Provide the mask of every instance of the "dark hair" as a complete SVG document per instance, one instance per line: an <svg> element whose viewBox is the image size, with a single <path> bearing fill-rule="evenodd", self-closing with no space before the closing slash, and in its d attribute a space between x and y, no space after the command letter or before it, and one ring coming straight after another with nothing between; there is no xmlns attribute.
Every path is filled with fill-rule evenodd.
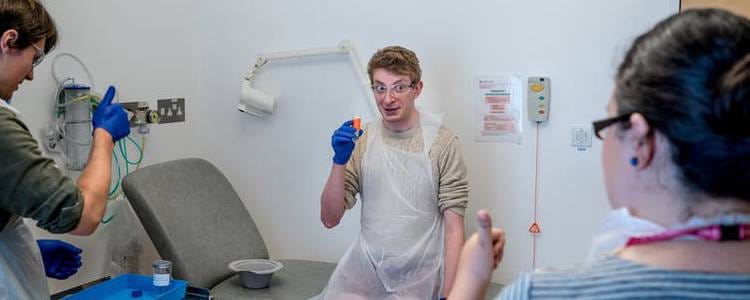
<svg viewBox="0 0 750 300"><path fill-rule="evenodd" d="M371 58L368 64L368 73L371 83L374 70L380 68L384 69L395 74L409 76L412 82L419 82L421 79L421 70L417 56L414 52L406 48L399 46L390 46L378 50Z"/></svg>
<svg viewBox="0 0 750 300"><path fill-rule="evenodd" d="M750 200L750 20L722 10L712 9L689 10L666 19L636 39L618 70L616 81L615 99L620 113L641 112L652 128L666 136L671 146L671 157L679 172L680 179L690 191L703 193L715 197L726 197Z"/></svg>
<svg viewBox="0 0 750 300"><path fill-rule="evenodd" d="M48 53L55 47L58 37L58 33L53 20L41 3L36 0L2 0L0 3L0 34L12 29L18 31L19 35L12 46L16 48L24 48L28 47L32 44L46 38L46 42L44 52Z"/></svg>

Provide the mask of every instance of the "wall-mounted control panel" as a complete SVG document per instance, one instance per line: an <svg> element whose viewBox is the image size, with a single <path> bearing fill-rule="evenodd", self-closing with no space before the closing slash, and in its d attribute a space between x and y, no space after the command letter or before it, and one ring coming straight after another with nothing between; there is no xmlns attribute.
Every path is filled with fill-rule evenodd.
<svg viewBox="0 0 750 300"><path fill-rule="evenodd" d="M540 123L548 120L550 108L550 79L547 77L528 77L527 94L527 113L529 120Z"/></svg>

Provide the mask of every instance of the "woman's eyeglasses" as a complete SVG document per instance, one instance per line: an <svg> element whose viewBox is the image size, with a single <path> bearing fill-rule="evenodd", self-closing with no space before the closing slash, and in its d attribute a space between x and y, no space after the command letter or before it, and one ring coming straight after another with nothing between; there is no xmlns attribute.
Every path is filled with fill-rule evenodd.
<svg viewBox="0 0 750 300"><path fill-rule="evenodd" d="M606 133L605 129L610 126L617 123L622 122L628 121L632 113L628 113L605 119L599 120L592 122L593 127L594 131L596 137L602 140L606 137Z"/></svg>

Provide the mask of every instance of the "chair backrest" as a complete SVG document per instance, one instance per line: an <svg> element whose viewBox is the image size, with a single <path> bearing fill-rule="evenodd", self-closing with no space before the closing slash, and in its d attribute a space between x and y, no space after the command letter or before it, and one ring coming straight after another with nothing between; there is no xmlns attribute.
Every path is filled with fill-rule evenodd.
<svg viewBox="0 0 750 300"><path fill-rule="evenodd" d="M206 160L192 158L166 162L139 169L125 177L122 183L123 190L162 258L173 261L173 277L189 281L191 285L210 288L234 274L227 266L233 260L255 258L268 258L268 252L265 243L248 211L227 179L217 168Z"/></svg>

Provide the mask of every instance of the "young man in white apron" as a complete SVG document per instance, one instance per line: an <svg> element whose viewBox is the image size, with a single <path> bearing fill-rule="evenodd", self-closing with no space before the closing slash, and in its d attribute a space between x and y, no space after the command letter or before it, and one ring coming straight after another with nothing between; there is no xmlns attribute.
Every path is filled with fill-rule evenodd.
<svg viewBox="0 0 750 300"><path fill-rule="evenodd" d="M327 299L439 299L450 292L458 260L458 256L464 240L463 215L468 199L468 179L458 139L450 130L442 126L440 117L416 108L415 102L423 87L418 59L413 51L397 46L383 48L373 55L368 65L368 71L376 101L382 117L365 126L364 130L356 130L349 120L335 131L332 138L334 154L332 170L321 197L321 220L328 229L337 226L346 209L353 208L358 193L362 202L361 232L341 259L326 288L318 298Z"/></svg>

